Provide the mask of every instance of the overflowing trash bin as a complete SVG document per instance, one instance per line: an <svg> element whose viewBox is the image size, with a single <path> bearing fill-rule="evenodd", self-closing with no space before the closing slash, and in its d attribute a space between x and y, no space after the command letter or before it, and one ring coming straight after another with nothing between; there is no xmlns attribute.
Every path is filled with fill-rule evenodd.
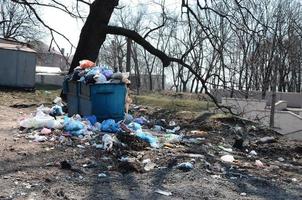
<svg viewBox="0 0 302 200"><path fill-rule="evenodd" d="M80 66L75 68L73 73L69 75L66 78L63 85L63 90L67 98L68 115L71 116L75 114L79 114L83 116L95 115L98 121L102 121L106 119L112 119L119 121L124 119L127 90L126 84L128 83L127 74L121 73L113 73L112 69L106 66L96 66L93 62L86 60L80 62Z"/></svg>

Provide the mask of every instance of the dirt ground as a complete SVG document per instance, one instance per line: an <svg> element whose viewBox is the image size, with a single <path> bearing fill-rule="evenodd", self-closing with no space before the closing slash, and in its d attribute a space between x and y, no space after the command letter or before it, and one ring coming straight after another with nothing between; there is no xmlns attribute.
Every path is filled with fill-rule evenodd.
<svg viewBox="0 0 302 200"><path fill-rule="evenodd" d="M26 138L24 131L19 130L19 120L32 113L41 102L33 98L25 99L13 93L1 93L0 107L0 200L17 199L132 199L294 199L302 199L302 143L297 141L289 141L268 130L258 127L252 123L241 120L213 118L209 120L210 113L197 118L174 119L178 116L185 116L166 111L149 108L148 115L153 119L166 117L167 120L173 119L179 124L188 140L197 136L187 134L192 130L204 130L208 134L198 142L183 142L174 144L168 148L153 149L149 148L139 151L135 151L128 148L116 147L111 153L92 147L79 148L75 146L81 142L75 140L69 145L53 142L36 143ZM221 162L220 158L223 153L220 146L232 147L235 138L240 134L244 136L244 149L233 149L232 155L237 159L234 163ZM176 168L177 164L183 162L193 162L195 167L187 172ZM149 159L155 164L155 168L149 171L143 169L142 163L144 159ZM259 137L272 136L277 139L272 143L259 143ZM122 164L118 159L125 156L135 158L133 163ZM172 193L171 197L157 193L158 189ZM254 160L261 160L265 166L256 168ZM252 157L247 153L255 149L257 156ZM21 103L28 106L9 107ZM72 167L63 167L63 160ZM239 133L237 128L241 127Z"/></svg>

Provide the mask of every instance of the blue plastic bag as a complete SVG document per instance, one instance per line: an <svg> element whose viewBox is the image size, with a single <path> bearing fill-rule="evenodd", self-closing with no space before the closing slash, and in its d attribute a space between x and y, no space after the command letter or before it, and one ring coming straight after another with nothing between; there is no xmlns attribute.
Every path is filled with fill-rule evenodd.
<svg viewBox="0 0 302 200"><path fill-rule="evenodd" d="M138 132L137 131L136 136L145 141L149 143L151 147L156 148L160 147L159 146L157 140L157 138L149 134L147 134L142 132Z"/></svg>
<svg viewBox="0 0 302 200"><path fill-rule="evenodd" d="M124 121L125 124L130 124L133 120L133 116L130 114L125 114Z"/></svg>
<svg viewBox="0 0 302 200"><path fill-rule="evenodd" d="M70 132L70 134L78 136L81 135L83 135L85 131L85 127L82 123L82 122L75 120L71 118L65 117L64 120L64 130Z"/></svg>
<svg viewBox="0 0 302 200"><path fill-rule="evenodd" d="M92 116L84 116L84 118L88 120L91 124L93 127L97 121L97 119L95 115L90 115Z"/></svg>
<svg viewBox="0 0 302 200"><path fill-rule="evenodd" d="M135 132L135 131L142 130L142 129L141 125L135 122L131 122L127 127Z"/></svg>
<svg viewBox="0 0 302 200"><path fill-rule="evenodd" d="M115 123L116 122L112 119L106 119L108 120L104 120L101 124L101 131L112 133L117 133L119 130L119 124Z"/></svg>
<svg viewBox="0 0 302 200"><path fill-rule="evenodd" d="M138 117L140 118L135 118L133 121L141 125L147 124L148 122L148 120L147 119L143 117Z"/></svg>

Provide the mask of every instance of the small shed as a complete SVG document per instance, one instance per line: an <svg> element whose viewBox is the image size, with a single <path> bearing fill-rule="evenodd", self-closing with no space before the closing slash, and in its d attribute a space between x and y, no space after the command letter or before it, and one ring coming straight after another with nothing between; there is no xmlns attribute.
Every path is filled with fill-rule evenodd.
<svg viewBox="0 0 302 200"><path fill-rule="evenodd" d="M15 43L17 44L0 43L0 87L24 88L35 88L35 79L36 57L36 52L24 45Z"/></svg>

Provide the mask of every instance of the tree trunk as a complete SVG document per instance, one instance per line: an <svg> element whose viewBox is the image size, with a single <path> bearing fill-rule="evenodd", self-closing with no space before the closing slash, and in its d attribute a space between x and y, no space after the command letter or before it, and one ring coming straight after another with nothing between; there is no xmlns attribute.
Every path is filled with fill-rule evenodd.
<svg viewBox="0 0 302 200"><path fill-rule="evenodd" d="M195 93L197 94L198 93L199 85L199 81L197 79L197 83L195 89Z"/></svg>
<svg viewBox="0 0 302 200"><path fill-rule="evenodd" d="M72 73L74 68L78 66L80 60L84 59L88 59L92 61L96 60L98 56L99 50L106 38L106 31L101 27L107 26L111 17L112 13L114 9L118 4L119 0L95 0L91 5L89 14L85 23L81 31L80 37L69 71L69 73Z"/></svg>
<svg viewBox="0 0 302 200"><path fill-rule="evenodd" d="M194 77L192 81L191 86L190 93L193 93L194 86L196 78Z"/></svg>
<svg viewBox="0 0 302 200"><path fill-rule="evenodd" d="M274 128L274 124L275 112L276 94L276 90L277 76L277 67L275 63L273 75L272 92L271 106L270 115L270 128Z"/></svg>
<svg viewBox="0 0 302 200"><path fill-rule="evenodd" d="M164 71L165 67L163 65L162 72L162 82L161 80L162 84L162 89L164 92L165 88L165 75Z"/></svg>
<svg viewBox="0 0 302 200"><path fill-rule="evenodd" d="M148 75L149 73L149 90L152 91L153 91L153 86L152 73L149 72Z"/></svg>
<svg viewBox="0 0 302 200"><path fill-rule="evenodd" d="M187 82L185 82L187 81L183 82L183 92L187 92Z"/></svg>
<svg viewBox="0 0 302 200"><path fill-rule="evenodd" d="M132 40L129 38L127 38L127 49L126 64L126 72L132 73L131 72L131 46Z"/></svg>
<svg viewBox="0 0 302 200"><path fill-rule="evenodd" d="M139 64L138 61L137 48L134 48L133 46L132 51L132 56L134 63L135 69L136 85L137 95L141 94L140 93L141 82L139 81L141 81L140 74Z"/></svg>

